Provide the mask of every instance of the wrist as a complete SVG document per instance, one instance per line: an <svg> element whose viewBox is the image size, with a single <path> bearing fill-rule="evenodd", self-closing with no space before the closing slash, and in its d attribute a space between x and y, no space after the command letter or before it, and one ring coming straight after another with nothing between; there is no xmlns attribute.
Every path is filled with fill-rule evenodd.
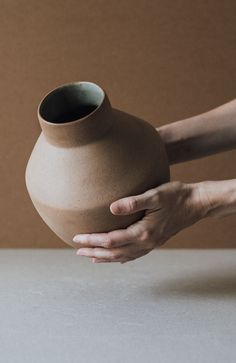
<svg viewBox="0 0 236 363"><path fill-rule="evenodd" d="M204 182L197 182L199 183L195 183L187 184L190 186L191 192L191 200L192 208L195 210L199 220L203 219L207 217L211 208L210 202L209 201L208 194L207 194Z"/></svg>
<svg viewBox="0 0 236 363"><path fill-rule="evenodd" d="M235 213L236 211L236 180L224 180L220 181L206 181L198 183L197 184L198 189L201 196L202 202L204 204L205 214L206 217L220 217Z"/></svg>

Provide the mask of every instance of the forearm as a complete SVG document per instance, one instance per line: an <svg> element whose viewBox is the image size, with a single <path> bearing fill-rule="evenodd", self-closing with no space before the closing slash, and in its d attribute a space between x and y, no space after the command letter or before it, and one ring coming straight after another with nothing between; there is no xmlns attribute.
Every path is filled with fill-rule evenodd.
<svg viewBox="0 0 236 363"><path fill-rule="evenodd" d="M198 183L197 184L198 189L202 203L205 207L206 213L205 211L205 216L207 217L211 216L215 217L219 217L228 215L236 213L236 179L230 179L232 180L212 181L206 181Z"/></svg>
<svg viewBox="0 0 236 363"><path fill-rule="evenodd" d="M236 148L236 98L235 100L202 114L190 118L165 125L157 129L165 144L170 164L173 164L199 158L220 152Z"/></svg>

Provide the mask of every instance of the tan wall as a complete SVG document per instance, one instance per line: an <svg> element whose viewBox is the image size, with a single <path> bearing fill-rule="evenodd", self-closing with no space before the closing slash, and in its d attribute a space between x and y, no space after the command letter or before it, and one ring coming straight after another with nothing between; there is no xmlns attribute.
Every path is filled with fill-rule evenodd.
<svg viewBox="0 0 236 363"><path fill-rule="evenodd" d="M40 131L36 117L36 107L45 93L60 84L78 80L94 81L105 87L113 106L144 118L156 126L200 113L235 98L236 94L236 1L170 0L155 1L143 0L121 0L117 1L93 0L57 0L51 1L19 0L0 0L0 143L1 193L0 216L1 223L0 242L1 247L20 247L35 246L49 247L64 246L44 224L35 211L27 195L24 182L24 171L27 159ZM168 247L186 246L195 247L236 247L236 216L221 219L204 221L178 235L169 242ZM187 181L232 178L236 176L236 152L233 151L172 167L172 178Z"/></svg>

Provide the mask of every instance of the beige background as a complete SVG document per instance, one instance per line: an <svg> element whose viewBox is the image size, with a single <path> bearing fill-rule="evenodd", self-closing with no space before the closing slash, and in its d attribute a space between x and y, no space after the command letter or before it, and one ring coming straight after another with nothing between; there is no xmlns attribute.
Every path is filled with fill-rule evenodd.
<svg viewBox="0 0 236 363"><path fill-rule="evenodd" d="M42 247L65 246L43 223L33 208L26 192L24 181L24 170L30 153L40 131L36 116L37 105L45 93L60 84L78 80L84 80L96 82L106 89L113 106L134 114L147 120L156 126L200 113L235 98L236 92L236 1L198 0L194 1L184 0L180 1L122 0L117 1L93 0L80 1L64 0L45 1L25 0L0 0L0 138L1 197L0 212L1 227L0 234L0 246L5 247ZM236 247L236 217L232 216L219 220L206 220L174 237L166 247L186 246L191 247ZM236 150L214 156L172 167L172 178L190 182L207 179L223 179L236 177Z"/></svg>

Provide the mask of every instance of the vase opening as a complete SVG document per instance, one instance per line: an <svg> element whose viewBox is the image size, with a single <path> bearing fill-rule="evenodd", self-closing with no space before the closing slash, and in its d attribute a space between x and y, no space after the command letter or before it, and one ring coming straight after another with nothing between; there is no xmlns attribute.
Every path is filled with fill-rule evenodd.
<svg viewBox="0 0 236 363"><path fill-rule="evenodd" d="M89 115L93 112L101 105L103 100L105 96L104 92L101 87L91 82L74 82L76 83L66 84L61 86L55 89L45 96L40 105L39 109L39 113L42 118L46 121L51 123L60 124L78 120L85 117Z"/></svg>

